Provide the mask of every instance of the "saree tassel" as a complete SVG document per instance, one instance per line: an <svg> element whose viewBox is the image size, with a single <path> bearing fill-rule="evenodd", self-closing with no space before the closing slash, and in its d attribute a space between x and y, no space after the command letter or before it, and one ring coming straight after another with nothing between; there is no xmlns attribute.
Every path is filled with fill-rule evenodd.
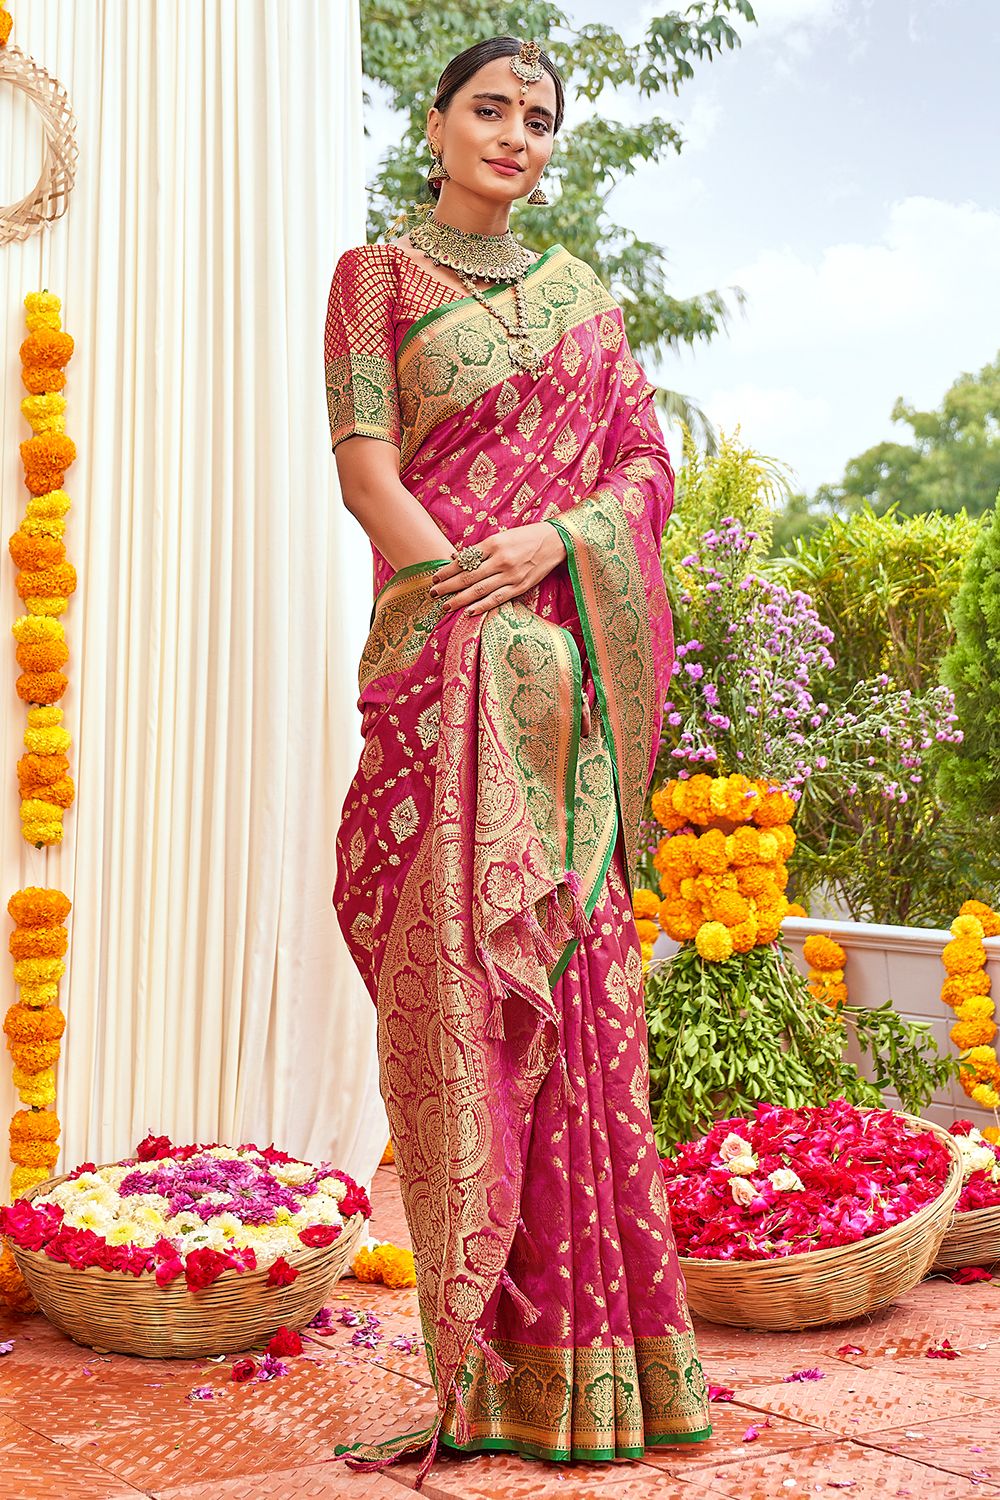
<svg viewBox="0 0 1000 1500"><path fill-rule="evenodd" d="M496 1384L501 1383L507 1379L513 1371L514 1366L507 1362L482 1334L478 1329L473 1335L473 1339L483 1355L484 1366L491 1380Z"/></svg>
<svg viewBox="0 0 1000 1500"><path fill-rule="evenodd" d="M453 1387L453 1391L455 1406L455 1436L458 1443L463 1446L469 1445L472 1440L472 1433L462 1392L457 1383Z"/></svg>
<svg viewBox="0 0 1000 1500"><path fill-rule="evenodd" d="M559 952L539 923L534 910L524 913L527 926L534 943L537 954L542 963L548 965L554 964L559 956Z"/></svg>
<svg viewBox="0 0 1000 1500"><path fill-rule="evenodd" d="M526 1325L530 1325L537 1321L540 1316L540 1311L515 1284L508 1271L504 1268L500 1278L501 1283L517 1306Z"/></svg>
<svg viewBox="0 0 1000 1500"><path fill-rule="evenodd" d="M526 1065L531 1072L541 1065L544 1059L544 1048L543 1041L545 1020L541 1020L536 1028L526 1055Z"/></svg>
<svg viewBox="0 0 1000 1500"><path fill-rule="evenodd" d="M571 928L574 936L582 941L588 936L591 930L591 924L586 915L582 897L582 883L578 872L574 869L566 869L564 876L564 882L570 894L572 906Z"/></svg>
<svg viewBox="0 0 1000 1500"><path fill-rule="evenodd" d="M522 1216L518 1218L515 1232L520 1234L532 1264L539 1268L543 1263L543 1258L536 1242L528 1228Z"/></svg>
<svg viewBox="0 0 1000 1500"><path fill-rule="evenodd" d="M414 1479L414 1488L418 1490L422 1487L423 1482L433 1463L438 1447L440 1428L440 1419L431 1438L427 1452L420 1464Z"/></svg>
<svg viewBox="0 0 1000 1500"><path fill-rule="evenodd" d="M567 1105L574 1106L577 1102L577 1097L573 1087L569 1072L567 1059L564 1052L561 1055L562 1089L562 1098Z"/></svg>
<svg viewBox="0 0 1000 1500"><path fill-rule="evenodd" d="M505 1039L505 1033L502 1002L499 998L494 998L484 1029L484 1033L488 1038L500 1040Z"/></svg>

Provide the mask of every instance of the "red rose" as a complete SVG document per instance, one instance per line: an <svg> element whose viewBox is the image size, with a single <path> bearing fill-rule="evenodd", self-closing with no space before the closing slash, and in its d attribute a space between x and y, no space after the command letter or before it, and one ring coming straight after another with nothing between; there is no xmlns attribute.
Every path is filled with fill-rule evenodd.
<svg viewBox="0 0 1000 1500"><path fill-rule="evenodd" d="M184 1267L180 1259L176 1257L172 1260L164 1260L156 1267L155 1278L158 1286L162 1288L169 1284L184 1272Z"/></svg>
<svg viewBox="0 0 1000 1500"><path fill-rule="evenodd" d="M172 1151L171 1142L167 1136L156 1136L150 1131L144 1140L140 1142L136 1148L136 1155L138 1160L145 1161L161 1159L170 1155Z"/></svg>
<svg viewBox="0 0 1000 1500"><path fill-rule="evenodd" d="M185 1278L190 1291L198 1291L212 1284L228 1269L234 1268L235 1263L232 1257L221 1253L209 1247L202 1247L188 1253L185 1264Z"/></svg>
<svg viewBox="0 0 1000 1500"><path fill-rule="evenodd" d="M356 1184L351 1184L339 1206L342 1214L346 1220L359 1212L366 1218L371 1218L371 1207L369 1198L365 1190Z"/></svg>
<svg viewBox="0 0 1000 1500"><path fill-rule="evenodd" d="M251 1379L256 1372L257 1368L256 1361L251 1357L243 1357L234 1361L231 1370L231 1380L238 1383L242 1383Z"/></svg>
<svg viewBox="0 0 1000 1500"><path fill-rule="evenodd" d="M267 1147L260 1150L260 1155L268 1162L272 1164L285 1164L298 1160L288 1154L276 1148L273 1143Z"/></svg>
<svg viewBox="0 0 1000 1500"><path fill-rule="evenodd" d="M302 1243L310 1248L327 1246L333 1243L339 1236L342 1227L334 1225L314 1224L307 1227L299 1232L299 1238Z"/></svg>
<svg viewBox="0 0 1000 1500"><path fill-rule="evenodd" d="M302 1341L299 1334L285 1326L280 1326L266 1346L266 1353L276 1358L301 1354L303 1349Z"/></svg>
<svg viewBox="0 0 1000 1500"><path fill-rule="evenodd" d="M279 1287L290 1285L299 1275L298 1270L289 1264L283 1256L279 1256L270 1267L266 1283L268 1286Z"/></svg>

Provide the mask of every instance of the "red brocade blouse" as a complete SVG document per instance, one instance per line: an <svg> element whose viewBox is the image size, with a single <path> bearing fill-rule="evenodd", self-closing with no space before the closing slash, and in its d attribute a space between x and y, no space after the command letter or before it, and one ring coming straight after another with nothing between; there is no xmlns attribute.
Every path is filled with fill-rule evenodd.
<svg viewBox="0 0 1000 1500"><path fill-rule="evenodd" d="M347 250L338 261L331 283L325 333L326 386L332 446L353 435L371 436L402 446L402 433L396 370L396 353L411 324L435 308L466 296L429 274L406 252L393 244L367 244Z"/></svg>

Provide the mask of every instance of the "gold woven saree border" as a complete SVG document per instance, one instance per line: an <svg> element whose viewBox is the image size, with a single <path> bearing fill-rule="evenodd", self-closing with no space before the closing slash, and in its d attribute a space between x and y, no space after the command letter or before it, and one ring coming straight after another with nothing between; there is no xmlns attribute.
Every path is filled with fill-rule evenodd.
<svg viewBox="0 0 1000 1500"><path fill-rule="evenodd" d="M407 566L400 570L386 583L373 604L369 634L359 663L359 687L362 697L374 678L407 670L414 665L436 625L446 611L445 600L433 598L429 593L429 578L448 560L436 559Z"/></svg>
<svg viewBox="0 0 1000 1500"><path fill-rule="evenodd" d="M513 362L507 338L487 309L471 299L463 299L429 316L424 326L409 331L396 358L403 431L400 468L405 469L425 439L438 425L472 406L505 380L525 376L524 369ZM616 310L618 305L592 271L559 245L539 269L524 280L528 333L544 357L551 353L568 333L599 314ZM504 288L495 299L503 309L514 295L511 288ZM543 369L537 378L548 379Z"/></svg>
<svg viewBox="0 0 1000 1500"><path fill-rule="evenodd" d="M651 730L657 707L651 632L644 583L628 520L616 496L609 490L598 490L586 500L547 521L563 536L573 588L599 702L608 727L625 844L626 874L630 887L634 880L639 832L647 785Z"/></svg>
<svg viewBox="0 0 1000 1500"><path fill-rule="evenodd" d="M459 1449L504 1448L523 1450L551 1459L592 1459L641 1456L646 1447L669 1442L699 1441L710 1435L707 1388L692 1333L683 1332L657 1337L638 1337L633 1346L564 1348L536 1346L520 1342L493 1340L493 1347L512 1367L512 1373L499 1384L490 1380L481 1351L473 1344L458 1376L471 1431L471 1441L462 1445L456 1437L454 1403L450 1404L442 1427L442 1442Z"/></svg>
<svg viewBox="0 0 1000 1500"><path fill-rule="evenodd" d="M344 439L356 435L374 437L399 446L402 440L394 365L388 358L352 352L325 362L325 381L332 448Z"/></svg>

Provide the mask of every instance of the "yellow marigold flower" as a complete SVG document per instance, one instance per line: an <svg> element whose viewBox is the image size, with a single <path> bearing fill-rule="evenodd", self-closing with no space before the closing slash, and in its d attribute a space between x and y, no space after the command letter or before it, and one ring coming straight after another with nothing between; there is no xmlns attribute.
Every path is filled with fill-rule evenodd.
<svg viewBox="0 0 1000 1500"><path fill-rule="evenodd" d="M60 393L50 393L30 395L24 398L21 403L22 412L36 434L47 431L65 431L66 397Z"/></svg>
<svg viewBox="0 0 1000 1500"><path fill-rule="evenodd" d="M985 903L974 900L964 902L960 910L960 916L971 915L978 919L983 928L984 936L989 937L1000 936L1000 916Z"/></svg>
<svg viewBox="0 0 1000 1500"><path fill-rule="evenodd" d="M659 902L655 892L646 888L638 888L632 892L632 904L634 916L637 920L654 918L659 906Z"/></svg>
<svg viewBox="0 0 1000 1500"><path fill-rule="evenodd" d="M846 962L846 953L842 946L828 935L813 934L806 938L803 948L803 955L806 961L812 968L820 970L843 970Z"/></svg>
<svg viewBox="0 0 1000 1500"><path fill-rule="evenodd" d="M970 1051L968 1057L964 1059L964 1063L970 1063L976 1067L991 1067L997 1063L996 1055L992 1047L985 1045L975 1045Z"/></svg>
<svg viewBox="0 0 1000 1500"><path fill-rule="evenodd" d="M989 995L973 995L960 1003L956 1008L956 1013L959 1021L975 1021L993 1017L995 1010L994 1004Z"/></svg>
<svg viewBox="0 0 1000 1500"><path fill-rule="evenodd" d="M641 918L635 921L636 931L641 943L651 945L655 944L660 932L659 923Z"/></svg>
<svg viewBox="0 0 1000 1500"><path fill-rule="evenodd" d="M391 1288L411 1287L416 1285L414 1257L410 1250L387 1243L377 1246L374 1252L374 1258L379 1267L384 1283Z"/></svg>
<svg viewBox="0 0 1000 1500"><path fill-rule="evenodd" d="M45 1166L18 1166L14 1167L11 1176L10 1187L12 1200L20 1197L42 1182L46 1181L51 1174L49 1168Z"/></svg>
<svg viewBox="0 0 1000 1500"><path fill-rule="evenodd" d="M772 832L768 830L759 833L759 857L761 862L765 864L773 864L779 859L779 846L777 836Z"/></svg>
<svg viewBox="0 0 1000 1500"><path fill-rule="evenodd" d="M950 1036L956 1047L961 1051L992 1043L997 1034L997 1026L990 1020L977 1020L973 1021L959 1021L950 1029Z"/></svg>
<svg viewBox="0 0 1000 1500"><path fill-rule="evenodd" d="M792 856L796 843L796 835L792 827L787 823L770 830L777 841L779 846L779 857L786 861Z"/></svg>
<svg viewBox="0 0 1000 1500"><path fill-rule="evenodd" d="M28 1106L44 1107L52 1103L56 1097L55 1072L51 1066L35 1072L27 1072L15 1065L12 1071L13 1082L22 1102Z"/></svg>
<svg viewBox="0 0 1000 1500"><path fill-rule="evenodd" d="M24 299L25 321L29 331L33 333L42 328L59 330L61 326L61 300L56 294L46 291L27 293Z"/></svg>
<svg viewBox="0 0 1000 1500"><path fill-rule="evenodd" d="M985 965L986 957L982 942L968 937L953 938L942 951L942 961L949 974L965 974L981 968Z"/></svg>
<svg viewBox="0 0 1000 1500"><path fill-rule="evenodd" d="M695 940L697 951L702 958L710 962L720 962L729 958L733 950L732 938L727 928L718 922L706 922L699 928Z"/></svg>
<svg viewBox="0 0 1000 1500"><path fill-rule="evenodd" d="M645 965L649 964L652 959L655 945L653 942L642 941L640 944L641 962Z"/></svg>
<svg viewBox="0 0 1000 1500"><path fill-rule="evenodd" d="M974 915L964 914L957 917L951 924L950 931L954 937L970 937L980 941L983 937L984 931L982 924Z"/></svg>
<svg viewBox="0 0 1000 1500"><path fill-rule="evenodd" d="M26 516L47 517L59 519L64 519L72 505L70 497L64 489L54 489L43 494L29 497L26 507Z"/></svg>
<svg viewBox="0 0 1000 1500"><path fill-rule="evenodd" d="M35 984L55 984L64 975L66 966L63 959L26 959L15 961L13 968L15 982L23 986Z"/></svg>
<svg viewBox="0 0 1000 1500"><path fill-rule="evenodd" d="M698 891L695 878L686 878L680 881L680 895L682 899L688 902L695 902L698 898Z"/></svg>
<svg viewBox="0 0 1000 1500"><path fill-rule="evenodd" d="M20 986L20 999L25 1006L34 1007L42 1007L55 1004L58 998L58 983L51 984L28 984Z"/></svg>
<svg viewBox="0 0 1000 1500"><path fill-rule="evenodd" d="M973 1088L971 1096L974 1101L980 1104L983 1108L995 1110L1000 1106L1000 1091L991 1085L981 1084Z"/></svg>
<svg viewBox="0 0 1000 1500"><path fill-rule="evenodd" d="M34 728L29 724L24 733L23 743L29 752L45 755L49 754L66 753L72 742L69 732L59 726Z"/></svg>

